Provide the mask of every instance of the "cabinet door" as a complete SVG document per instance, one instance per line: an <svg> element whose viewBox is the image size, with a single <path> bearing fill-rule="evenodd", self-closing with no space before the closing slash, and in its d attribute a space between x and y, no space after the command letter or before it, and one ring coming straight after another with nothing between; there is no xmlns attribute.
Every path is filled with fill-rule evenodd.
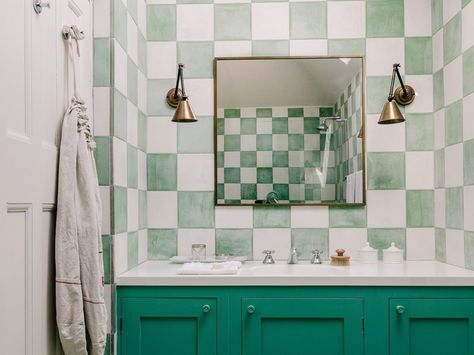
<svg viewBox="0 0 474 355"><path fill-rule="evenodd" d="M122 305L122 355L211 355L216 354L216 299L139 298L124 298Z"/></svg>
<svg viewBox="0 0 474 355"><path fill-rule="evenodd" d="M459 355L474 355L474 299L390 299L390 355L444 355L448 354Z"/></svg>
<svg viewBox="0 0 474 355"><path fill-rule="evenodd" d="M363 301L359 299L267 299L260 298L255 299L246 298L242 300L243 355L296 355L329 354L333 355L344 354L358 355L363 354Z"/></svg>

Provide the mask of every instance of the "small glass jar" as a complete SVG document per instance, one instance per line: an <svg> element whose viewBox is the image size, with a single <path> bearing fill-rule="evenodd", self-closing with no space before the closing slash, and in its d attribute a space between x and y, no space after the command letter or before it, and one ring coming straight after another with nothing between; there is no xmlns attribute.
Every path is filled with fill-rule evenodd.
<svg viewBox="0 0 474 355"><path fill-rule="evenodd" d="M204 261L206 258L206 244L192 244L192 260L195 261Z"/></svg>

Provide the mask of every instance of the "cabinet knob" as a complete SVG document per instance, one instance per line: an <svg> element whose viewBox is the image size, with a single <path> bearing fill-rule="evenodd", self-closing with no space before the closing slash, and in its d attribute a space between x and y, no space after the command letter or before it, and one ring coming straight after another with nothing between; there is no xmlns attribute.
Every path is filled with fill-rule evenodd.
<svg viewBox="0 0 474 355"><path fill-rule="evenodd" d="M211 306L206 304L206 306L205 304L202 308L202 311L205 313L209 313L211 308Z"/></svg>
<svg viewBox="0 0 474 355"><path fill-rule="evenodd" d="M397 305L396 308L396 312L399 314L403 314L405 311L405 307L402 305Z"/></svg>
<svg viewBox="0 0 474 355"><path fill-rule="evenodd" d="M250 314L253 314L254 313L256 309L255 306L251 305L250 304L247 308L247 312Z"/></svg>

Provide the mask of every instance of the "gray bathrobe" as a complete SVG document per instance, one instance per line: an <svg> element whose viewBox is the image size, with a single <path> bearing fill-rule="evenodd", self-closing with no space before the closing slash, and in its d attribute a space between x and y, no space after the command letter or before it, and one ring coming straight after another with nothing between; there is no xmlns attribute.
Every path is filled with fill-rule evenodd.
<svg viewBox="0 0 474 355"><path fill-rule="evenodd" d="M101 233L101 205L96 168L93 153L94 143L84 103L74 98L63 120L60 152L55 251L56 257L56 301L57 323L63 350L66 355L100 355L104 353L106 338L107 311L104 301L104 284Z"/></svg>

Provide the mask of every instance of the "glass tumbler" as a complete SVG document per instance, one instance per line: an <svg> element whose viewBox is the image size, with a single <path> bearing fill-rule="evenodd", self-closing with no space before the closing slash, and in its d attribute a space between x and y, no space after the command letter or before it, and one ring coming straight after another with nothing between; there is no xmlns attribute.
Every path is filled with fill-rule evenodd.
<svg viewBox="0 0 474 355"><path fill-rule="evenodd" d="M192 260L195 261L204 261L206 258L206 244L192 244Z"/></svg>

